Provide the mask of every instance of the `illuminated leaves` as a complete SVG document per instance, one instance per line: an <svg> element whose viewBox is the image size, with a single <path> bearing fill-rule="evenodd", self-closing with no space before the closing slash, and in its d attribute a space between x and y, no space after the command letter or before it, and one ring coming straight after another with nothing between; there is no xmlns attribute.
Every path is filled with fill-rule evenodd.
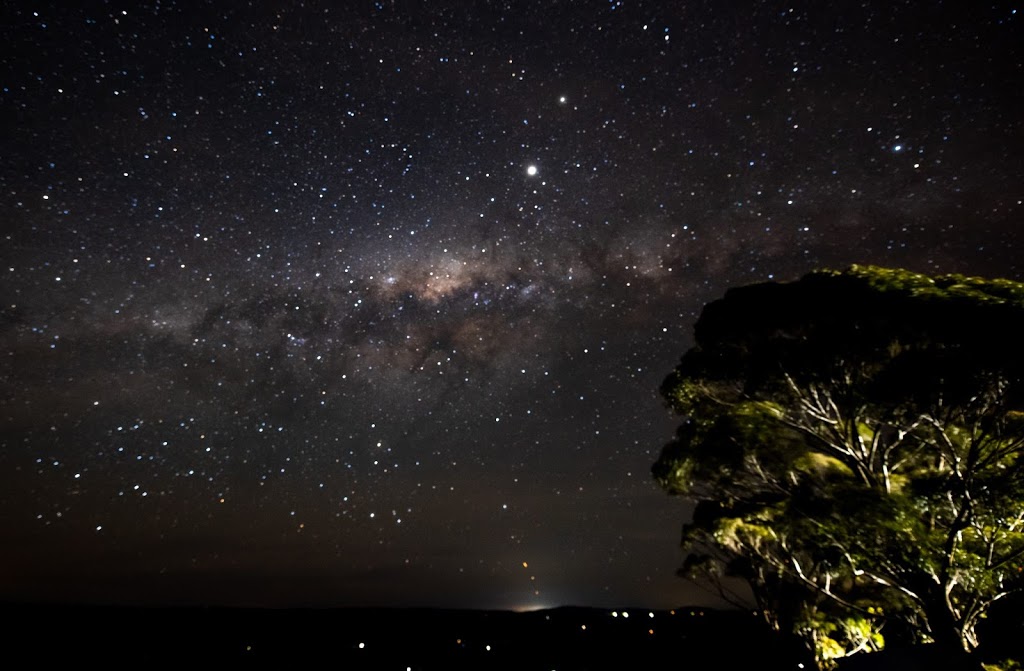
<svg viewBox="0 0 1024 671"><path fill-rule="evenodd" d="M845 272L818 272L790 285L758 285L735 290L706 308L696 328L697 342L661 387L669 406L686 417L674 441L667 445L652 471L665 490L698 500L693 522L684 529L684 547L703 558L688 568L713 578L728 573L748 579L771 622L804 633L821 660L881 646L878 629L884 619L901 621L919 636L971 651L978 645L974 627L992 603L1024 585L1018 571L1024 552L1024 358L1012 334L1024 331L1024 283L954 276L933 278L901 270L855 267ZM799 601L815 615L810 620L781 605L780 593Z"/></svg>

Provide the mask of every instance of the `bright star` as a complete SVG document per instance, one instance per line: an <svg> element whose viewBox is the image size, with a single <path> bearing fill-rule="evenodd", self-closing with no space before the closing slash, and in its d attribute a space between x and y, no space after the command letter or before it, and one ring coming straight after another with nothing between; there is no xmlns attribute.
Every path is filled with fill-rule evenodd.
<svg viewBox="0 0 1024 671"><path fill-rule="evenodd" d="M534 165L529 165L527 168L527 174L531 176L533 176L537 174L538 170L538 168Z"/></svg>

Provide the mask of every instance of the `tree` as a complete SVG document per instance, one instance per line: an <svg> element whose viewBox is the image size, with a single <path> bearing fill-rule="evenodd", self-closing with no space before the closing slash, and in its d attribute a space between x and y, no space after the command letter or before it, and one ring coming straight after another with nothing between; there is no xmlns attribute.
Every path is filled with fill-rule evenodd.
<svg viewBox="0 0 1024 671"><path fill-rule="evenodd" d="M817 271L795 282L761 284L730 290L724 298L706 306L695 328L695 343L661 387L668 405L684 417L674 440L666 446L651 471L662 488L696 501L693 519L683 527L683 546L690 553L683 570L694 576L743 578L749 585L760 611L774 628L802 636L824 668L837 658L883 647L883 634L929 642L968 661L978 650L977 626L992 604L1021 589L1024 549L1024 283L949 275L934 278L901 270L854 266L847 271Z"/></svg>

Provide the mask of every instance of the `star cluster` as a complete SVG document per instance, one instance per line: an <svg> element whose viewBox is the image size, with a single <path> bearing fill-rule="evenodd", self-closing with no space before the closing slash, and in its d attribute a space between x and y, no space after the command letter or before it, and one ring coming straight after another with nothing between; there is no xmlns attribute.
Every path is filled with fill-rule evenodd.
<svg viewBox="0 0 1024 671"><path fill-rule="evenodd" d="M657 397L658 384L687 346L700 307L737 283L790 279L817 267L867 263L1018 278L1024 189L1021 19L1012 2L972 8L908 3L612 3L444 3L414 8L383 1L322 6L186 2L14 4L4 10L5 55L0 56L4 298L0 323L0 529L5 547L0 595L9 598L221 603L523 607L567 603L664 607L707 599L674 577L677 528L689 508L657 491L647 471L674 426Z"/></svg>

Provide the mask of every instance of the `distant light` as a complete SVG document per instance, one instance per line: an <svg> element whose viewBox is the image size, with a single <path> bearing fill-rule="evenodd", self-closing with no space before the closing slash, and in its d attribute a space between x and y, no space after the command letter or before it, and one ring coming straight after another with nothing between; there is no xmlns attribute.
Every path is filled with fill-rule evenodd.
<svg viewBox="0 0 1024 671"><path fill-rule="evenodd" d="M899 152L903 149L903 145L899 144L893 146L893 151L895 152Z"/></svg>
<svg viewBox="0 0 1024 671"><path fill-rule="evenodd" d="M360 649L364 649L365 647L365 643L361 642L358 644L358 648Z"/></svg>
<svg viewBox="0 0 1024 671"><path fill-rule="evenodd" d="M567 100L566 96L562 95L564 96L560 96L559 101L559 103L564 104L568 101Z"/></svg>
<svg viewBox="0 0 1024 671"><path fill-rule="evenodd" d="M538 172L538 168L534 165L529 165L527 168L527 174L530 176L535 176Z"/></svg>
<svg viewBox="0 0 1024 671"><path fill-rule="evenodd" d="M491 646L490 645L486 645L485 648L486 651L490 651L491 650Z"/></svg>
<svg viewBox="0 0 1024 671"><path fill-rule="evenodd" d="M624 618L628 618L629 617L629 613L624 611L622 614L623 619Z"/></svg>

